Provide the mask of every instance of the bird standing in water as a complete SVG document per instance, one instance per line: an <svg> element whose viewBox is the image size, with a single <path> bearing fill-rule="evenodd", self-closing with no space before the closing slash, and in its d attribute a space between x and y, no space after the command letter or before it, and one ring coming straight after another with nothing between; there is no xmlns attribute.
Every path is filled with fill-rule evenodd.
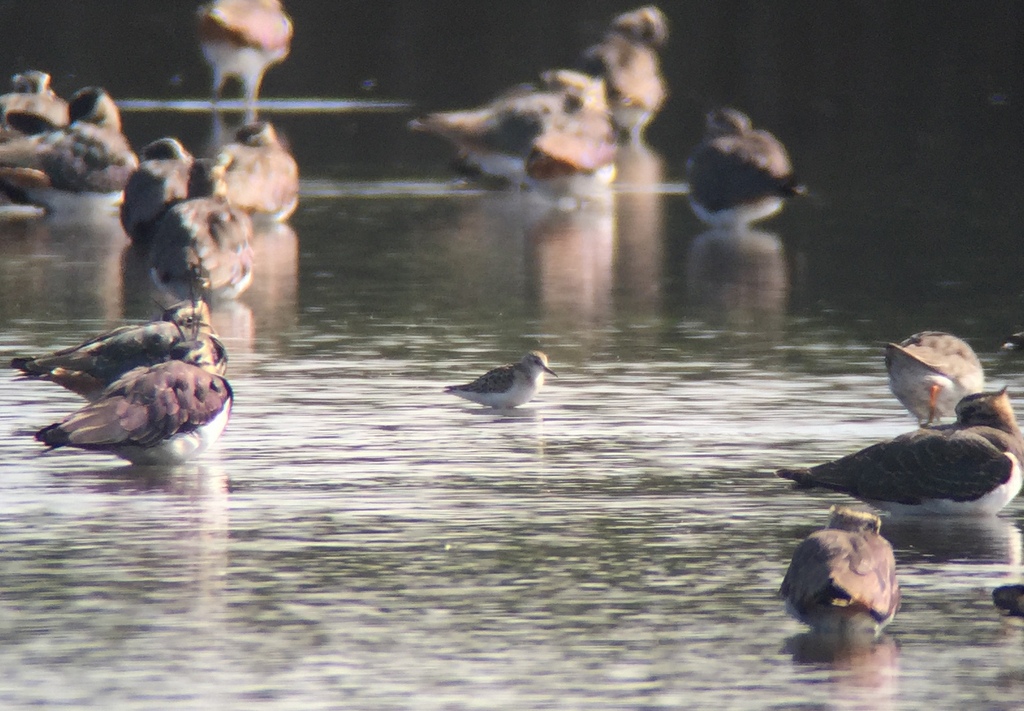
<svg viewBox="0 0 1024 711"><path fill-rule="evenodd" d="M548 357L540 351L531 351L524 356L520 362L501 366L490 371L468 384L445 387L445 391L462 398L497 409L513 408L526 403L534 397L544 383L545 374L556 375L548 366Z"/></svg>
<svg viewBox="0 0 1024 711"><path fill-rule="evenodd" d="M712 226L746 225L773 215L781 209L785 198L805 194L806 189L797 181L786 149L776 137L767 131L754 129L751 120L743 113L733 108L722 108L707 113L705 138L690 155L686 167L691 208L702 221Z"/></svg>
<svg viewBox="0 0 1024 711"><path fill-rule="evenodd" d="M900 605L901 593L895 570L895 559L892 547L879 533L881 522L877 515L844 507L832 506L828 526L811 534L796 547L779 592L789 613L821 634L854 635L866 633L873 636L892 620Z"/></svg>
<svg viewBox="0 0 1024 711"><path fill-rule="evenodd" d="M229 76L239 77L243 85L250 119L255 117L255 107L264 73L271 66L284 60L289 53L293 30L291 18L285 13L280 0L217 0L199 8L197 16L199 36L203 53L213 72L212 87L214 103L220 98L224 83Z"/></svg>
<svg viewBox="0 0 1024 711"><path fill-rule="evenodd" d="M983 391L984 386L984 372L977 355L966 342L948 333L933 331L917 333L898 344L890 343L886 346L885 361L891 390L896 397L922 424L927 425L955 413L956 406L964 396Z"/></svg>
<svg viewBox="0 0 1024 711"><path fill-rule="evenodd" d="M978 393L964 397L956 407L957 423L952 425L919 429L830 462L808 468L782 469L776 472L779 477L794 481L798 488L824 488L853 496L881 509L900 514L993 515L1002 509L1020 492L1022 483L1021 463L1024 459L1024 441L1007 394L1005 389L997 392Z"/></svg>

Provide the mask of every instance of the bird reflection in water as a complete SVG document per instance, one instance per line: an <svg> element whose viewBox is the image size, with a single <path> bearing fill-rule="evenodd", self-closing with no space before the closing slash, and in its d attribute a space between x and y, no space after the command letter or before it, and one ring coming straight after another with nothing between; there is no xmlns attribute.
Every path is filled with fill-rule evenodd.
<svg viewBox="0 0 1024 711"><path fill-rule="evenodd" d="M449 233L447 258L461 277L450 285L466 292L459 301L483 307L488 303L537 298L547 326L588 330L608 324L617 306L632 314L655 315L660 312L663 286L664 198L661 189L663 170L660 155L641 145L623 148L618 164L622 182L581 202L573 209L562 209L529 192L491 193L466 198L461 206L456 228Z"/></svg>
<svg viewBox="0 0 1024 711"><path fill-rule="evenodd" d="M758 324L762 327L777 328L781 326L789 296L789 277L784 248L777 235L743 226L730 228L712 229L697 236L690 247L687 263L687 292L692 303L731 323L745 325Z"/></svg>
<svg viewBox="0 0 1024 711"><path fill-rule="evenodd" d="M164 525L147 527L144 541L161 554L149 563L169 580L184 582L185 586L175 587L176 600L196 622L197 628L207 630L209 634L227 634L220 629L223 625L228 562L229 526L229 479L226 471L216 459L202 462L173 466L121 466L83 470L77 465L54 475L67 477L69 486L86 488L95 494L113 494L154 491L166 492L173 502L173 514L163 518ZM114 531L138 527L118 520L119 515L130 519L131 507L106 522ZM101 527L89 527L91 537Z"/></svg>
<svg viewBox="0 0 1024 711"><path fill-rule="evenodd" d="M664 194L662 188L664 177L664 165L660 155L643 144L631 143L620 147L616 161L618 178L615 187L615 283L616 305L638 315L655 315L660 313L663 283L662 266L664 262Z"/></svg>
<svg viewBox="0 0 1024 711"><path fill-rule="evenodd" d="M899 668L899 647L894 639L885 634L875 639L857 638L846 638L809 632L796 635L786 640L783 650L791 655L795 664L811 666L823 666L834 672L833 682L842 687L872 689L873 708L885 708L885 698L894 698L897 692Z"/></svg>
<svg viewBox="0 0 1024 711"><path fill-rule="evenodd" d="M243 297L244 302L251 308L257 333L269 336L291 332L298 323L298 293L299 243L297 234L291 226L285 223L275 223L265 224L257 223L252 243L257 274L251 287Z"/></svg>
<svg viewBox="0 0 1024 711"><path fill-rule="evenodd" d="M1022 533L1015 522L996 516L958 517L907 516L890 516L886 522L887 537L899 552L901 562L937 564L968 561L971 566L997 566L1009 578L1015 580L1021 574L1022 558Z"/></svg>
<svg viewBox="0 0 1024 711"><path fill-rule="evenodd" d="M2 225L6 257L0 261L0 299L15 308L21 318L46 321L55 313L68 317L101 318L110 325L121 321L121 255L128 243L115 214L94 214L90 219L72 222L48 218Z"/></svg>
<svg viewBox="0 0 1024 711"><path fill-rule="evenodd" d="M612 308L613 261L615 241L615 215L610 193L606 199L588 202L573 212L551 211L529 226L527 232L534 265L539 302L546 323L549 327L591 329L606 325L610 320Z"/></svg>
<svg viewBox="0 0 1024 711"><path fill-rule="evenodd" d="M614 196L608 191L585 201L573 210L561 210L543 198L529 192L493 193L467 198L460 210L456 228L448 232L446 258L460 278L451 282L450 287L459 290L457 301L488 312L507 309L509 303L525 304L536 297L546 319L581 326L599 325L606 322L610 311L614 238Z"/></svg>

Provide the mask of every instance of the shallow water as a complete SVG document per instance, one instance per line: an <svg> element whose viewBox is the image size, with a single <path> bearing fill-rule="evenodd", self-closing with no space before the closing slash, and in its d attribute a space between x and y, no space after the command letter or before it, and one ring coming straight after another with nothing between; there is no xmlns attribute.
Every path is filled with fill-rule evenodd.
<svg viewBox="0 0 1024 711"><path fill-rule="evenodd" d="M625 151L615 191L574 211L553 210L530 195L494 193L455 183L445 171L446 149L403 130L411 112L267 113L288 134L303 169L302 202L290 225L258 235L255 285L237 303L217 307L214 322L227 343L236 404L231 423L215 450L193 465L171 469L135 468L110 457L74 452L41 453L30 432L78 407L78 399L50 385L0 378L0 706L96 708L450 709L733 708L1015 708L1024 689L1021 624L995 613L990 589L1022 577L1021 503L984 521L883 521L897 558L904 606L878 645L824 650L787 616L775 595L793 549L843 496L793 491L771 473L778 467L815 463L904 432L914 423L886 390L881 344L929 327L954 331L975 345L993 385L1024 393L1020 360L997 352L1003 336L1021 327L1013 194L1006 181L1020 165L1018 106L964 100L944 123L931 91L970 83L962 75L923 76L899 105L923 126L908 127L888 113L871 123L850 107L866 101L857 71L837 84L792 83L810 117L770 111L766 85L740 81L747 63L715 69L721 86L737 86L735 103L772 118L813 193L759 229L734 237L706 231L688 211L681 160L698 131L705 96L677 82L671 111L652 127L652 150ZM156 313L145 271L113 220L18 220L0 222L0 359L67 346L106 328ZM512 412L492 412L440 392L537 347L547 352L556 373L533 403ZM198 151L231 131L202 112L136 111L124 117L135 145L174 132ZM395 88L431 85L424 72L379 77L382 96L404 98ZM689 59L718 35L695 22L675 46ZM901 42L884 55L864 50L856 67L903 67ZM495 79L490 64L470 84L447 87L457 98ZM988 159L960 162L975 126L987 128L973 145ZM268 90L288 85L287 63L268 75ZM186 96L200 95L194 73L184 72Z"/></svg>
<svg viewBox="0 0 1024 711"><path fill-rule="evenodd" d="M388 190L314 182L291 226L257 240L263 272L239 303L216 309L214 322L227 340L237 401L231 424L216 450L195 465L169 470L133 468L103 455L42 453L27 433L76 407L76 398L44 384L0 379L0 565L4 572L0 690L2 703L109 707L434 708L903 707L984 701L1009 707L1019 695L1021 627L995 614L990 588L1021 575L1019 507L983 522L886 522L884 530L896 548L906 603L883 641L870 649L819 650L774 597L792 549L843 497L790 491L770 470L832 457L908 429L913 423L886 391L878 338L903 336L880 314L835 317L795 296L785 235L764 230L735 238L699 232L682 195L620 188L607 202L569 213L545 210L529 196L437 187ZM155 309L113 223L68 226L39 221L5 227L0 356L56 348ZM534 403L513 412L489 411L442 394L441 389L537 346L547 350L557 373ZM994 381L1020 387L1016 366L980 343Z"/></svg>

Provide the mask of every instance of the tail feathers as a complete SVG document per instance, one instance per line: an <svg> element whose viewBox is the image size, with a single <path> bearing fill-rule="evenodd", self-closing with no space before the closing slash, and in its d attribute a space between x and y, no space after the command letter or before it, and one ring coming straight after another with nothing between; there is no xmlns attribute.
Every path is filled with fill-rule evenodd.
<svg viewBox="0 0 1024 711"><path fill-rule="evenodd" d="M797 488L812 488L818 484L813 480L810 469L804 468L797 468L795 469L781 469L776 472L776 475L781 478L790 480L794 482Z"/></svg>
<svg viewBox="0 0 1024 711"><path fill-rule="evenodd" d="M36 380L39 379L53 379L54 373L52 369L40 364L36 358L26 357L19 357L11 359L10 368L20 371L16 376L20 379Z"/></svg>
<svg viewBox="0 0 1024 711"><path fill-rule="evenodd" d="M32 358L20 357L16 357L11 360L10 365L11 368L17 369L27 373L30 372L30 364L33 360Z"/></svg>
<svg viewBox="0 0 1024 711"><path fill-rule="evenodd" d="M59 423L45 427L35 433L35 439L40 442L52 448L60 447L68 444L70 440L68 433L63 430Z"/></svg>

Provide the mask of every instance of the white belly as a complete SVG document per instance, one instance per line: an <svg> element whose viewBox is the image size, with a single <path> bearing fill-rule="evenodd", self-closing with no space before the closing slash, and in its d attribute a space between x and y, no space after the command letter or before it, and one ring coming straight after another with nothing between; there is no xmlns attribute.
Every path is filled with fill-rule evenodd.
<svg viewBox="0 0 1024 711"><path fill-rule="evenodd" d="M448 391L460 397L493 408L504 409L517 407L533 399L539 388L539 384L531 383L521 383L517 381L509 390L502 392L482 392L455 390Z"/></svg>
<svg viewBox="0 0 1024 711"><path fill-rule="evenodd" d="M121 448L113 453L136 464L153 465L171 465L183 463L200 455L219 439L230 419L231 401L229 400L223 409L213 420L194 431L175 435L152 447L129 447Z"/></svg>
<svg viewBox="0 0 1024 711"><path fill-rule="evenodd" d="M690 203L693 210L700 220L712 227L723 227L735 225L746 225L766 218L778 212L783 204L783 198L776 196L766 197L751 203L746 203L734 207L713 212L708 211L705 207L693 200L691 195Z"/></svg>
<svg viewBox="0 0 1024 711"><path fill-rule="evenodd" d="M517 187L523 183L526 177L525 166L525 161L523 157L504 153L471 151L466 157L467 162L486 175L503 179Z"/></svg>
<svg viewBox="0 0 1024 711"><path fill-rule="evenodd" d="M269 52L261 49L250 47L242 47L226 42L207 42L202 45L203 53L209 64L218 67L221 74L227 76L256 77L263 73L267 66L282 59L286 55L283 51Z"/></svg>
<svg viewBox="0 0 1024 711"><path fill-rule="evenodd" d="M872 505L896 515L933 515L956 516L991 516L997 513L1019 494L1023 481L1020 463L1013 454L1006 453L1013 463L1011 475L1006 482L987 494L973 501L962 502L940 499L924 500L921 504L911 505L888 502L869 501Z"/></svg>

